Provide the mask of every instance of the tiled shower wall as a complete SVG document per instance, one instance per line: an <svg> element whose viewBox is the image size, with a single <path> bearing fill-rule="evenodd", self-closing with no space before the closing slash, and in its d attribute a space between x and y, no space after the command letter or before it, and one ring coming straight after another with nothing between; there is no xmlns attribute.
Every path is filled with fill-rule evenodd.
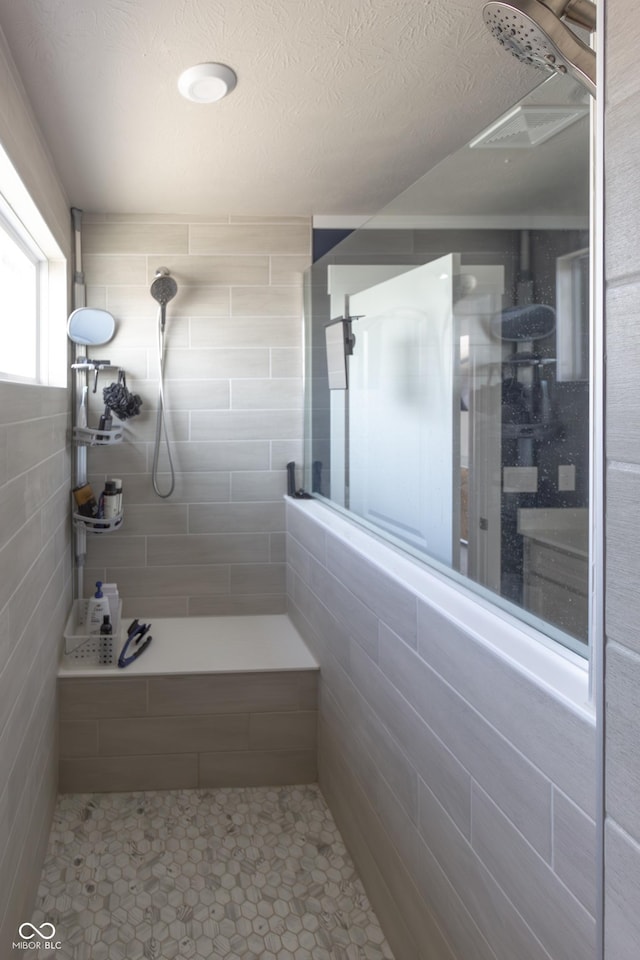
<svg viewBox="0 0 640 960"><path fill-rule="evenodd" d="M56 793L57 775L56 736L56 676L62 631L71 601L69 504L68 393L66 389L6 382L0 382L0 944L8 944L17 938L17 926L30 916L46 848ZM70 237L68 205L35 122L3 36L0 31L0 140L63 252L68 256Z"/></svg>
<svg viewBox="0 0 640 960"><path fill-rule="evenodd" d="M84 592L98 579L118 582L126 615L181 616L283 612L285 603L284 512L287 461L302 461L302 275L310 260L310 222L304 218L121 216L85 216L83 242L88 304L108 309L118 321L115 340L93 351L125 369L128 387L143 398L142 415L129 420L125 444L89 451L89 479L98 494L107 475L123 479L125 519L121 531L89 540ZM148 291L159 266L167 266L178 284L178 294L167 306L165 378L167 421L176 476L176 491L165 501L152 491L151 474L158 390L157 305ZM91 396L90 423L97 423L103 386L115 379L116 370L101 374L98 393ZM164 442L160 459L160 489L166 491L170 482Z"/></svg>
<svg viewBox="0 0 640 960"><path fill-rule="evenodd" d="M318 778L398 960L595 960L596 865L595 860L595 728L588 711L574 711L456 623L455 600L440 608L370 558L371 538L352 527L339 536L333 513L330 527L323 522L323 505L288 502L287 513L290 615L320 663Z"/></svg>
<svg viewBox="0 0 640 960"><path fill-rule="evenodd" d="M60 642L71 599L71 576L69 510L68 397L67 390L20 384L0 383L0 771L0 944L16 939L17 924L29 917L46 846L56 790L57 767L56 677Z"/></svg>
<svg viewBox="0 0 640 960"><path fill-rule="evenodd" d="M606 714L605 775L606 785L605 852L605 960L637 960L640 950L640 672L640 598L637 584L640 559L640 237L637 226L640 202L637 156L640 143L640 77L637 70L637 51L640 40L640 23L637 6L630 0L606 4L605 197L605 236L607 397L605 421L607 425L606 582Z"/></svg>

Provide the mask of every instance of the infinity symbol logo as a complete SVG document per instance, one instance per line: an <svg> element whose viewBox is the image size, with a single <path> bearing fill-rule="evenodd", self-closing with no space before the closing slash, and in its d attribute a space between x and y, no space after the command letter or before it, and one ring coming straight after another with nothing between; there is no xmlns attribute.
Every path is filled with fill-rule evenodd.
<svg viewBox="0 0 640 960"><path fill-rule="evenodd" d="M29 940L36 936L48 941L54 937L56 928L53 924L46 922L39 928L28 922L20 924L19 931L19 935L25 940ZM24 931L28 929L34 932L28 934ZM51 932L45 932L46 927Z"/></svg>

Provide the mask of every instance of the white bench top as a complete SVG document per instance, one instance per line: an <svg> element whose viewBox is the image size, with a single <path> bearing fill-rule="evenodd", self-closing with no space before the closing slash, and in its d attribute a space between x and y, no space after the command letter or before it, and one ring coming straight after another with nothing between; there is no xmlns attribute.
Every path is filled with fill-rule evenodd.
<svg viewBox="0 0 640 960"><path fill-rule="evenodd" d="M114 666L90 666L79 660L64 658L58 672L59 677L83 677L172 675L178 674L297 670L317 670L319 666L286 613L274 615L169 618L137 617L141 623L151 623L150 635L154 638L148 649L136 660L124 669ZM125 629L132 620L124 618Z"/></svg>

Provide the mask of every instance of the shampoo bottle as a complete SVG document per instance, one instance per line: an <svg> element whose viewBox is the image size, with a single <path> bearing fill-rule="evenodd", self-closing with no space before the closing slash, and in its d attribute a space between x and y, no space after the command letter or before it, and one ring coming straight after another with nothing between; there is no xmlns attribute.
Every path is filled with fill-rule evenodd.
<svg viewBox="0 0 640 960"><path fill-rule="evenodd" d="M109 615L103 616L103 622L100 628L100 640L99 659L100 663L109 664L113 662L113 644L112 640L113 630Z"/></svg>
<svg viewBox="0 0 640 960"><path fill-rule="evenodd" d="M102 581L97 581L95 595L88 600L86 628L89 635L99 635L105 616L110 616L110 610L108 598L104 597L101 589L102 585Z"/></svg>
<svg viewBox="0 0 640 960"><path fill-rule="evenodd" d="M101 589L103 594L109 605L111 622L116 633L119 626L119 595L118 588L116 583L102 583Z"/></svg>
<svg viewBox="0 0 640 960"><path fill-rule="evenodd" d="M118 478L113 478L112 482L115 484L117 497L117 503L116 510L117 514L121 514L123 511L123 496L122 479Z"/></svg>
<svg viewBox="0 0 640 960"><path fill-rule="evenodd" d="M102 510L101 516L105 519L113 520L118 514L118 504L119 500L115 481L107 479L104 490L101 496Z"/></svg>

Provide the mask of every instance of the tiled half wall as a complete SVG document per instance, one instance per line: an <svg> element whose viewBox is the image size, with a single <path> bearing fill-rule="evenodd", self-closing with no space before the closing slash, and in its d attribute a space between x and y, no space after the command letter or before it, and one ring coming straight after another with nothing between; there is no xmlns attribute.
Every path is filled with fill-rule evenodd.
<svg viewBox="0 0 640 960"><path fill-rule="evenodd" d="M397 959L405 960L595 960L595 733L588 714L572 709L459 626L454 611L441 609L369 558L355 537L342 537L318 520L323 507L287 502L288 612L320 664L318 761L320 784L354 859Z"/></svg>
<svg viewBox="0 0 640 960"><path fill-rule="evenodd" d="M121 531L89 540L84 592L98 579L118 582L126 615L182 616L281 613L285 606L284 521L285 464L291 460L302 461L302 275L310 260L310 222L305 218L265 218L86 215L83 226L83 246L88 305L109 309L118 322L115 339L95 353L126 369L127 387L143 398L142 415L127 421L127 438L123 445L89 450L89 479L98 493L109 475L123 479L125 519ZM158 391L157 304L148 291L159 266L168 267L178 284L178 294L167 306L165 378L167 421L176 476L176 492L167 500L160 500L152 490L151 475ZM98 393L90 396L90 423L98 423L102 388L115 379L116 370L101 374ZM163 442L160 460L160 489L168 490L168 465Z"/></svg>

